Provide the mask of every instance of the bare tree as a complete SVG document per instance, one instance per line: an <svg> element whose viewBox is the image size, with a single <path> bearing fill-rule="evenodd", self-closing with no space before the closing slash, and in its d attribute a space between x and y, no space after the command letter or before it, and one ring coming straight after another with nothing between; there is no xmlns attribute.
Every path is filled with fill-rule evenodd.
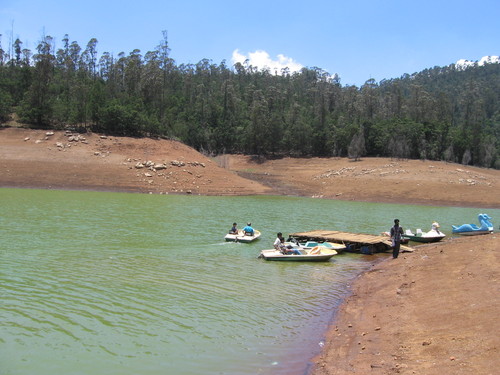
<svg viewBox="0 0 500 375"><path fill-rule="evenodd" d="M360 129L360 131L354 135L352 139L348 148L348 158L352 158L356 161L360 159L362 155L364 155L366 151L365 144L365 140L363 132L363 129Z"/></svg>
<svg viewBox="0 0 500 375"><path fill-rule="evenodd" d="M462 164L464 165L468 165L470 162L472 158L471 157L471 153L469 149L467 149L464 153L462 159Z"/></svg>

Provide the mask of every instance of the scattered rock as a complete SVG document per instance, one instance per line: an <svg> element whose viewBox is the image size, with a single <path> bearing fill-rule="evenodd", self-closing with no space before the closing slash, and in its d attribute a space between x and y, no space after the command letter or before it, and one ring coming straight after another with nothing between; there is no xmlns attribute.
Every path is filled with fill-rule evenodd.
<svg viewBox="0 0 500 375"><path fill-rule="evenodd" d="M181 167L185 165L185 163L181 161L175 160L173 160L169 163L174 166Z"/></svg>
<svg viewBox="0 0 500 375"><path fill-rule="evenodd" d="M168 167L164 164L154 164L153 168L156 170L162 170L167 168Z"/></svg>

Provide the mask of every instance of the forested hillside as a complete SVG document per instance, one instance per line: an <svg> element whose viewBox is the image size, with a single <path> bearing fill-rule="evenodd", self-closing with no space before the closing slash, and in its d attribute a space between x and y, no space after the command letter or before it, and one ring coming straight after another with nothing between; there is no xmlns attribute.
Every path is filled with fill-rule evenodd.
<svg viewBox="0 0 500 375"><path fill-rule="evenodd" d="M98 41L92 38L84 48L65 35L61 48L57 48L51 36L44 36L34 52L24 48L18 38L9 52L0 47L0 124L6 122L14 112L21 121L33 127L60 129L69 127L124 136L158 136L178 139L200 151L212 154L239 153L273 156L347 156L355 158L362 156L381 156L452 161L480 166L500 168L500 63L462 68L453 65L433 68L414 74L378 82L369 79L361 87L343 86L337 76L332 76L320 68L304 68L300 73L262 71L245 64L227 66L225 61L215 64L207 58L196 64L177 64L171 57L166 33L157 49L142 54L139 50L114 56L106 52L98 55Z"/></svg>

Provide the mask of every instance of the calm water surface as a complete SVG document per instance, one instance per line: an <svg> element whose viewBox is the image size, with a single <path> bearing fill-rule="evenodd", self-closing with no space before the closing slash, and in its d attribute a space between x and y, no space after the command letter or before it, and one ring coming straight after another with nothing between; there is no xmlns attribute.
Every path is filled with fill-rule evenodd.
<svg viewBox="0 0 500 375"><path fill-rule="evenodd" d="M325 330L350 282L376 259L387 255L368 256L342 254L325 263L296 263L266 262L257 258L260 250L271 247L277 231L287 233L317 229L328 229L377 234L390 228L393 218L399 217L403 227L427 229L433 220L439 221L445 233L450 234L452 224L475 223L479 212L486 212L498 223L500 210L430 207L345 202L283 197L212 197L145 195L137 194L0 189L0 225L2 238L0 248L1 333L0 338L0 374L135 374L305 374L310 358L320 351ZM247 220L263 233L261 240L251 244L226 243L222 240L234 220L242 227Z"/></svg>

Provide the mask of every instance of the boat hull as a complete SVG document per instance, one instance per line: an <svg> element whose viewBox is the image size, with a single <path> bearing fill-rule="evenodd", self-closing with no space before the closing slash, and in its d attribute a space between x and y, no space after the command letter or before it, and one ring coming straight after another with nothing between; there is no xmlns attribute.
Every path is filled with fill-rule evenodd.
<svg viewBox="0 0 500 375"><path fill-rule="evenodd" d="M258 239L261 235L260 231L256 230L255 230L253 236L244 235L242 231L240 231L237 235L235 234L227 234L225 237L225 241L230 242L236 242L249 243L254 241Z"/></svg>
<svg viewBox="0 0 500 375"><path fill-rule="evenodd" d="M294 261L305 262L303 261L312 262L329 261L337 252L333 250L324 250L322 249L320 253L316 254L310 254L310 252L306 252L302 255L292 254L283 254L279 251L273 249L271 250L262 250L258 258L262 258L268 261Z"/></svg>
<svg viewBox="0 0 500 375"><path fill-rule="evenodd" d="M410 241L418 242L423 243L431 243L441 241L444 237L445 236L429 237L417 236L413 236L403 235L403 238L407 239Z"/></svg>
<svg viewBox="0 0 500 375"><path fill-rule="evenodd" d="M488 230L486 231L469 231L457 232L453 232L453 234L454 234L462 236L468 236L483 235L492 233L492 231Z"/></svg>

